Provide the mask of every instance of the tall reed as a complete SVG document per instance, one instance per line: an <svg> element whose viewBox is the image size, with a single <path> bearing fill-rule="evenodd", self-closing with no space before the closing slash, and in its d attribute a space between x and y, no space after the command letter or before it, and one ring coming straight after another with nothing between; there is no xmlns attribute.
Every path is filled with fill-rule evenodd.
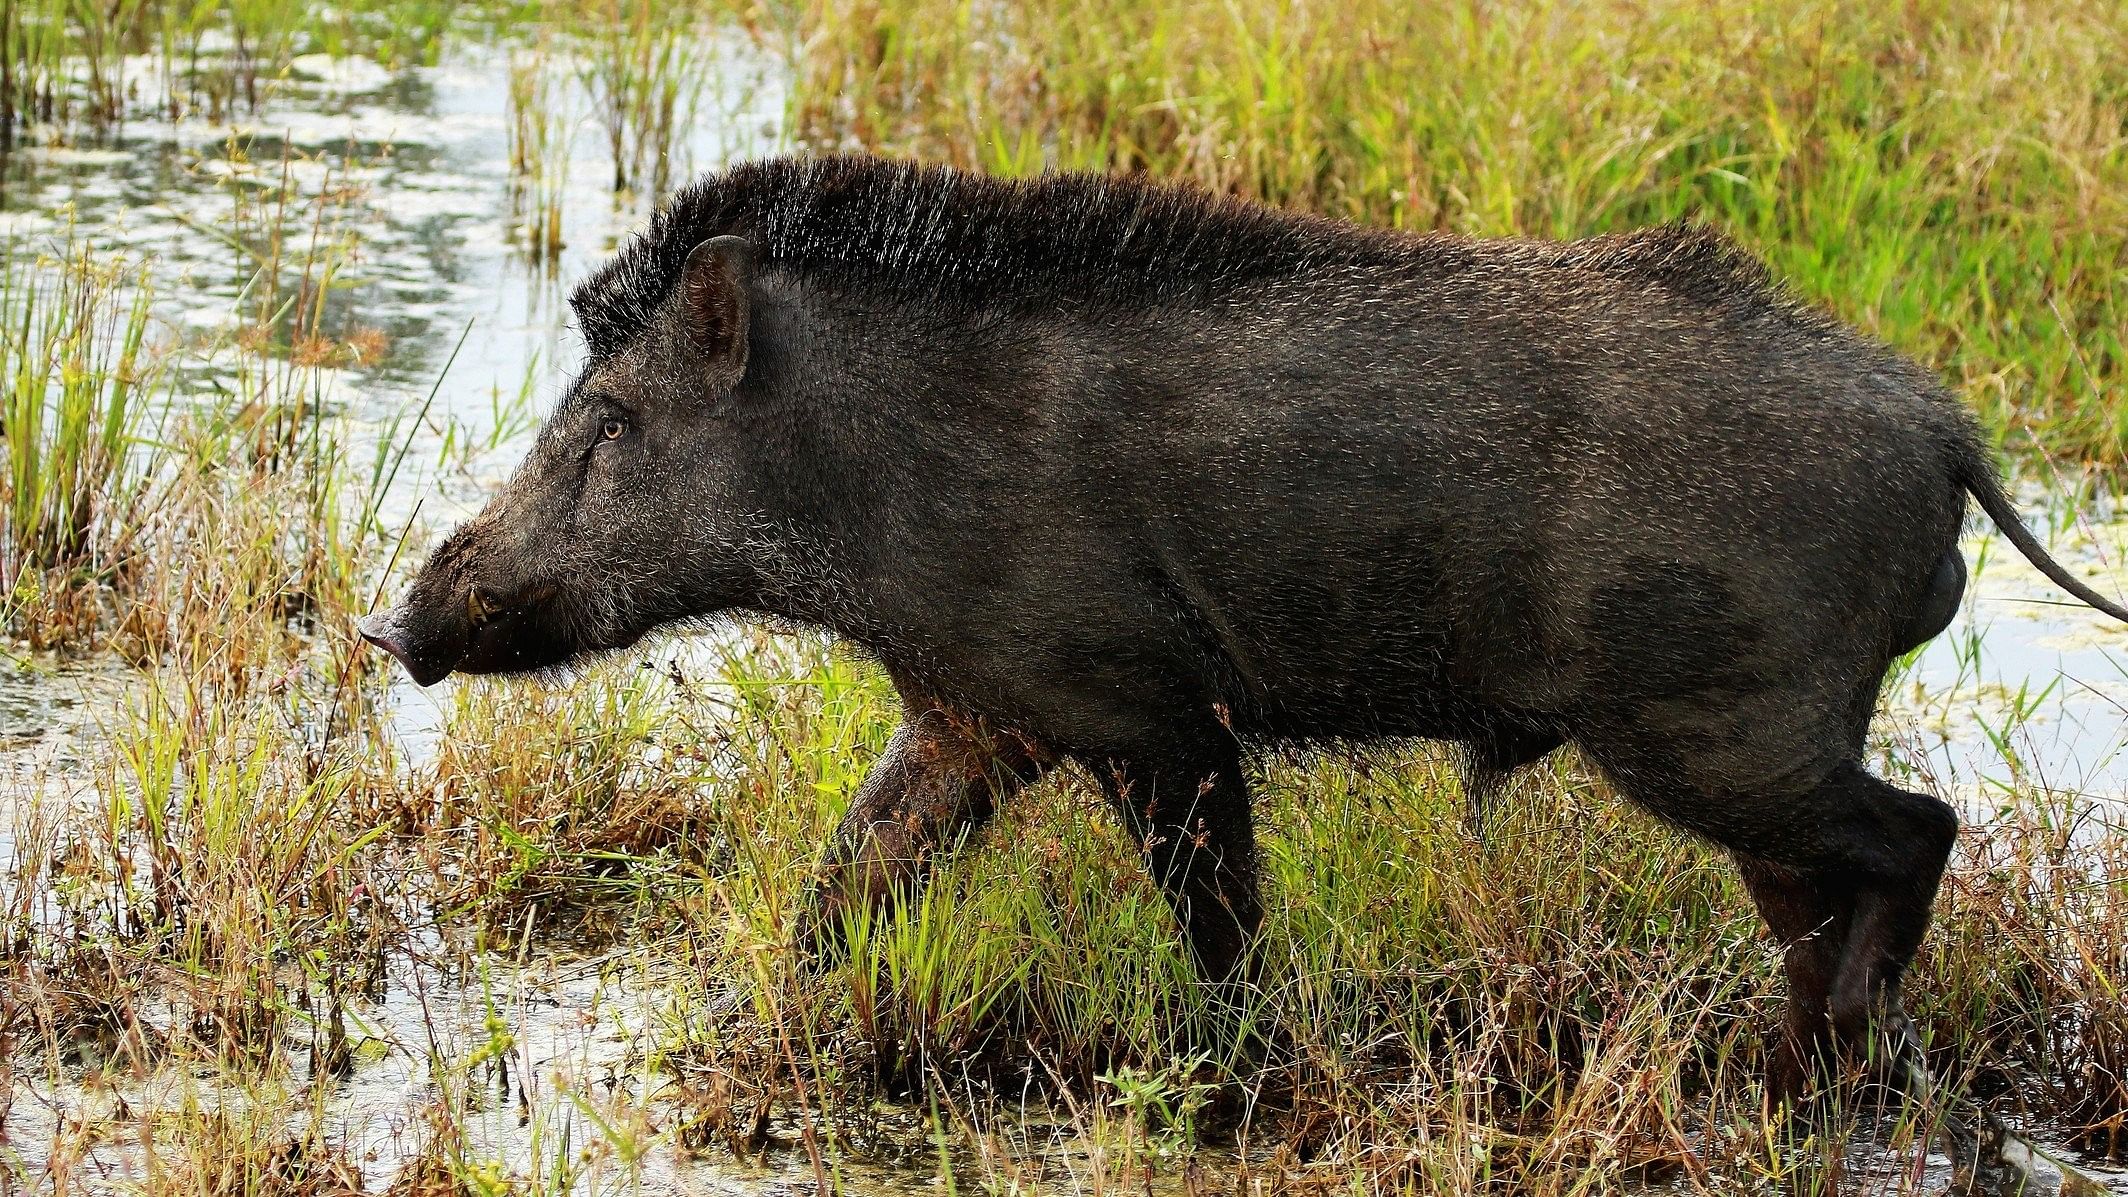
<svg viewBox="0 0 2128 1197"><path fill-rule="evenodd" d="M705 83L701 45L705 34L698 13L686 7L668 8L641 0L599 0L576 19L584 55L579 72L605 136L614 170L613 188L617 193L635 189L656 197L671 189L676 165L673 155Z"/></svg>
<svg viewBox="0 0 2128 1197"><path fill-rule="evenodd" d="M52 252L17 243L0 248L0 357L5 362L0 417L7 462L0 502L0 605L10 629L42 648L90 634L116 572L125 567L132 522L147 477L130 451L146 399L159 385L160 358L146 347L150 293L140 266L94 253L71 240Z"/></svg>

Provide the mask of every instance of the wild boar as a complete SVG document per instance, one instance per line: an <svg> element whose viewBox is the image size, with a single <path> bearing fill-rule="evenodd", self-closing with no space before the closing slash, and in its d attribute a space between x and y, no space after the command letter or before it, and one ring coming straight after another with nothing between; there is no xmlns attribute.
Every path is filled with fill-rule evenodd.
<svg viewBox="0 0 2128 1197"><path fill-rule="evenodd" d="M1966 581L1957 543L1969 496L2050 579L2116 619L2128 616L2054 563L2018 521L1968 416L1927 372L1780 292L1762 265L1707 228L1674 226L1563 243L1379 231L1137 179L1058 174L1018 182L864 157L748 163L694 181L571 297L589 356L516 473L481 514L442 541L401 603L361 628L425 685L452 673L535 672L632 645L656 629L753 614L825 630L878 661L903 698L904 722L855 798L822 867L823 917L851 902L887 902L920 882L933 855L1059 761L1076 761L1101 782L1171 901L1203 975L1242 978L1261 910L1246 765L1257 748L1427 738L1461 745L1478 791L1571 741L1632 802L1731 851L1786 956L1791 993L1781 1077L1881 1019L1904 1034L1898 986L1923 934L1959 821L1942 800L1889 785L1863 769L1864 740L1888 665L1947 626Z"/></svg>

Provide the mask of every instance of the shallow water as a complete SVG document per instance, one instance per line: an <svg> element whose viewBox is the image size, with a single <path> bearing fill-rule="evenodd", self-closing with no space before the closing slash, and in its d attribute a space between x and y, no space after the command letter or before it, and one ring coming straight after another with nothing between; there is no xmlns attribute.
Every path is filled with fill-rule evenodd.
<svg viewBox="0 0 2128 1197"><path fill-rule="evenodd" d="M566 284L601 259L644 207L613 199L605 148L586 122L577 123L563 197L565 251L550 265L525 254L510 200L506 49L458 51L441 66L391 73L359 60L302 59L298 79L262 114L232 123L140 121L94 143L22 149L0 168L0 236L55 238L68 224L94 244L155 257L159 335L210 345L236 327L253 260L222 236L258 198L287 184L322 236L352 245L326 331L377 330L389 348L373 367L302 367L302 386L372 447L436 396L385 510L388 521L439 530L462 516L509 466L577 351L565 308ZM674 1118L670 1105L649 1101L673 1082L646 1062L662 1010L641 958L551 952L527 963L490 957L485 977L426 961L421 950L395 960L381 999L347 1007L357 1064L350 1080L326 1087L319 1114L379 1188L431 1133L423 1112L456 1101L473 1150L530 1170L566 1125L581 1144L599 1118ZM1981 563L1957 621L1893 686L1881 731L1890 763L1983 816L2012 780L2117 797L2128 792L2128 631L2072 605L1991 535L1976 532L1968 555ZM85 775L100 744L98 716L126 693L127 675L112 664L50 665L0 662L0 766L60 787ZM736 36L716 43L701 116L675 151L680 173L775 148L783 87L774 69ZM154 1106L199 1077L110 1086L63 1073L21 1078L1 1149L32 1174L65 1118L123 1123L122 1109ZM704 1163L663 1145L631 1164L607 1160L601 1178L645 1191L741 1191L812 1186L812 1165L790 1126L777 1128L785 1143L752 1166L721 1153ZM2128 520L2066 527L2055 546L2111 593L2128 588ZM401 677L391 695L402 748L418 760L452 705L453 683L423 692ZM917 1162L842 1175L847 1187L891 1191L938 1183L920 1118L897 1113ZM140 1145L115 1132L85 1150L83 1173L110 1187L138 1174ZM225 355L187 370L176 401L217 404L244 383ZM495 1036L492 1015L514 1040L509 1081L495 1064L463 1068ZM1084 1144L1049 1141L1050 1183L1069 1186ZM12 820L0 818L0 873L16 864ZM581 114L588 100L566 82L555 101ZM2050 503L2042 488L2027 494L2036 515ZM1039 1141L1043 1123L1030 1117L1022 1133Z"/></svg>
<svg viewBox="0 0 2128 1197"><path fill-rule="evenodd" d="M1970 814L1982 817L2009 799L2011 785L2077 793L2119 802L2128 792L2128 628L2064 595L1990 528L1967 538L1966 553L1971 573L1964 602L1952 626L1920 652L1910 668L1889 684L1878 734L1888 743L1892 774L1914 778L1922 789L1959 797ZM2051 515L2066 525L2052 537L2052 551L2102 594L2128 594L2128 524L2112 500L2086 499L2079 510L2034 486L2024 496L2034 524Z"/></svg>
<svg viewBox="0 0 2128 1197"><path fill-rule="evenodd" d="M574 118L561 205L565 246L557 260L538 262L524 251L510 197L508 51L471 47L435 67L391 73L363 61L308 58L264 112L229 123L140 121L90 143L25 147L0 163L0 238L57 246L70 234L101 250L154 259L154 340L188 344L173 403L223 406L246 385L225 342L256 287L251 220L286 192L293 238L346 246L322 331L337 339L374 329L388 349L369 367L291 367L290 384L344 423L358 464L433 399L383 511L386 522L430 529L455 523L510 465L574 353L565 284L604 257L645 212L644 200L614 196L610 161L589 123L589 99L563 61L551 99ZM450 1098L469 1153L535 1172L558 1134L593 1143L595 1118L633 1110L663 1083L643 1065L652 1012L619 963L557 952L532 965L482 954L485 976L423 962L420 951L394 956L380 1000L346 1006L356 1065L348 1081L323 1087L319 1114L376 1191L432 1137L425 1113ZM0 665L0 766L29 784L7 785L0 826L0 876L15 873L21 829L34 804L71 802L102 750L101 718L123 700L133 679L109 661L63 664L17 650ZM244 1095L192 1076L158 1076L118 1083L62 1067L40 1076L18 1073L0 1144L0 1177L41 1175L54 1144L85 1128L83 1155L66 1170L95 1191L117 1191L142 1174L143 1149L128 1119L191 1094L209 1103L244 1104ZM779 74L736 34L696 48L712 69L686 137L671 150L679 174L774 148L783 98ZM666 1150L630 1164L607 1160L586 1179L648 1191L756 1191L797 1166L784 1151L751 1168L726 1157L707 1166ZM408 686L397 701L415 755L444 706ZM492 1038L491 1016L512 1038L508 1087L498 1066L462 1069Z"/></svg>
<svg viewBox="0 0 2128 1197"><path fill-rule="evenodd" d="M314 1048L295 1047L292 1074L253 1091L163 1069L138 1080L72 1068L16 1078L15 1098L0 1145L0 1180L11 1163L30 1179L40 1176L53 1143L79 1142L69 1172L93 1191L119 1191L146 1175L140 1137L153 1110L179 1108L188 1100L239 1119L247 1107L311 1089L289 1129L289 1141L301 1141L304 1121L314 1119L324 1142L357 1165L366 1191L379 1192L424 1155L500 1165L503 1174L554 1179L570 1167L571 1193L687 1194L814 1190L817 1173L803 1128L778 1111L760 1141L740 1152L714 1136L695 1149L680 1147L678 1130L696 1108L680 1093L684 1082L651 1063L662 1012L658 979L630 956L537 955L530 962L488 957L476 968L434 962L463 955L430 944L437 954L396 956L380 1000L348 999L345 1024L354 1066L346 1081L316 1080ZM903 1108L880 1110L869 1151L822 1156L841 1191L858 1195L906 1193L935 1185L939 1158L921 1115ZM1045 1153L1067 1168L1074 1154L1068 1143ZM1047 1127L1039 1117L1019 1128L1023 1142ZM439 1152L438 1125L448 1125L451 1147ZM324 995L313 995L322 1022Z"/></svg>

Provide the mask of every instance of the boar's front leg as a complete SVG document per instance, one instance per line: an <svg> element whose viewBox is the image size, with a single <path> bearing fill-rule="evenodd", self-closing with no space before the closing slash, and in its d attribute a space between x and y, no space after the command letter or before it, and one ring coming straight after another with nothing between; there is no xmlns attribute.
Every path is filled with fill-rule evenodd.
<svg viewBox="0 0 2128 1197"><path fill-rule="evenodd" d="M812 953L837 946L846 912L859 909L883 910L914 893L924 882L938 853L980 827L994 812L999 802L1039 777L1050 761L1046 751L1023 737L994 730L979 719L935 704L905 700L905 717L884 752L866 776L825 853L796 937L800 949Z"/></svg>
<svg viewBox="0 0 2128 1197"><path fill-rule="evenodd" d="M1251 804L1238 753L1228 735L1226 745L1193 754L1171 751L1113 760L1097 771L1110 799L1141 844L1150 873L1168 897L1200 975L1214 983L1245 982L1251 979L1251 944L1262 918Z"/></svg>

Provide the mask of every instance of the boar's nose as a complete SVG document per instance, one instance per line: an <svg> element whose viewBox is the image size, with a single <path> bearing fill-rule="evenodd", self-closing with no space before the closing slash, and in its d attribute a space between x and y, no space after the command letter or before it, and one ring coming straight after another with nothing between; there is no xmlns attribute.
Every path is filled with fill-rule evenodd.
<svg viewBox="0 0 2128 1197"><path fill-rule="evenodd" d="M388 611L366 617L358 622L357 630L366 641L389 654L403 666L419 685L428 686L440 680L451 671L447 668L436 668L433 663L424 663L412 651L408 636L393 617L393 613Z"/></svg>
<svg viewBox="0 0 2128 1197"><path fill-rule="evenodd" d="M363 618L357 622L357 630L364 640L384 651L411 670L412 666L404 636L389 617L389 613L378 613Z"/></svg>

